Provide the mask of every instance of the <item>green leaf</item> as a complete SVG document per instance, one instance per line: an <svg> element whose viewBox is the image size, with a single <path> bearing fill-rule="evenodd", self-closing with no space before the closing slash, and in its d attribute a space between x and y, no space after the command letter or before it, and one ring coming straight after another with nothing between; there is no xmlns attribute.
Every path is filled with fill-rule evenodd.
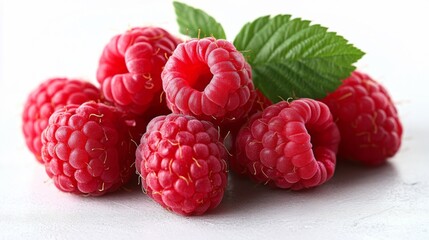
<svg viewBox="0 0 429 240"><path fill-rule="evenodd" d="M349 76L355 68L352 64L359 60L365 54L342 37L333 32L328 32L326 28L319 25L311 25L310 21L302 20L298 18L292 19L290 15L278 15L273 17L264 16L244 25L235 39L234 44L246 57L253 70L253 79L255 86L263 92L271 101L275 102L292 97L299 97L322 98L329 92L333 91L341 84L341 80Z"/></svg>
<svg viewBox="0 0 429 240"><path fill-rule="evenodd" d="M177 18L177 22L179 26L179 31L183 34L187 35L193 38L199 38L208 37L212 36L218 39L226 39L226 36L223 27L212 17L203 11L199 9L194 8L185 4L175 1L173 3L175 10Z"/></svg>

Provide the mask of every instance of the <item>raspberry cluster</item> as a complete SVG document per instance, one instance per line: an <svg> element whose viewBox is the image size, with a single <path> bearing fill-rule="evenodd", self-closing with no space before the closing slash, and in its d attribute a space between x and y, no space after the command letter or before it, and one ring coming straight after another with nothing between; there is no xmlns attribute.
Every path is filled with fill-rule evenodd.
<svg viewBox="0 0 429 240"><path fill-rule="evenodd" d="M173 52L180 40L162 28L156 27L136 27L113 37L105 47L101 55L97 72L98 87L87 81L62 78L49 79L38 86L29 96L24 107L22 128L27 145L38 161L44 164L47 174L61 191L84 195L99 196L119 189L131 179L135 179L135 154L137 147L149 121L158 115L171 113L162 94L161 73L168 58Z"/></svg>
<svg viewBox="0 0 429 240"><path fill-rule="evenodd" d="M397 152L401 144L402 126L393 103L385 88L365 74L354 71L338 89L319 100L307 98L295 99L273 103L255 88L252 79L252 68L231 42L213 37L192 39L183 42L165 30L157 27L136 27L113 37L102 52L96 76L99 87L85 81L62 78L49 79L36 88L28 97L22 116L24 136L29 149L44 166L47 173L59 190L79 195L100 196L119 189L132 179L137 184L139 177L143 191L163 207L181 215L201 215L221 204L227 184L228 168L239 175L247 176L257 182L277 188L297 190L316 187L325 183L334 176L337 158L356 161L371 166L380 165Z"/></svg>

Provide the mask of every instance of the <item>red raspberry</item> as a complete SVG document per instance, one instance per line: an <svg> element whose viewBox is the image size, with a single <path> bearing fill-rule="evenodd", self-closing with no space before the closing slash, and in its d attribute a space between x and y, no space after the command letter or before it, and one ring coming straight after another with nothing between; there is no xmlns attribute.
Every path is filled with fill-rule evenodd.
<svg viewBox="0 0 429 240"><path fill-rule="evenodd" d="M162 28L154 27L138 27L130 30L122 34L114 36L105 48L99 61L99 66L97 72L97 80L101 85L104 96L107 100L112 102L123 111L141 115L151 105L158 104L162 90L160 74L168 58L172 53L180 41Z"/></svg>
<svg viewBox="0 0 429 240"><path fill-rule="evenodd" d="M54 181L56 187L62 191L77 194L83 194L97 196L116 190L128 181L133 174L133 165L136 146L129 137L129 130L120 112L113 107L100 103L88 102L81 105L68 105L54 113L49 119L49 124L42 134L42 156L47 173Z"/></svg>
<svg viewBox="0 0 429 240"><path fill-rule="evenodd" d="M205 38L203 39L193 39L179 45L167 62L162 74L163 87L166 95L168 105L173 112L196 116L200 119L208 120L217 123L224 121L235 121L246 116L253 104L255 97L255 92L251 77L251 69L249 64L245 60L242 54L236 50L232 43L225 40L217 40L213 38Z"/></svg>
<svg viewBox="0 0 429 240"><path fill-rule="evenodd" d="M198 120L191 116L176 114L156 117L148 124L147 131L143 136L136 152L136 167L142 178L142 186L148 195L165 208L183 215L199 215L217 206L222 200L227 182L227 178L224 145L219 141L218 131L210 122Z"/></svg>
<svg viewBox="0 0 429 240"><path fill-rule="evenodd" d="M290 103L283 101L268 107L262 112L257 113L251 118L250 122L241 129L236 140L237 153L231 162L231 167L235 172L247 175L259 182L282 188L289 188L296 190L321 185L333 176L335 167L337 147L340 139L340 135L327 106L320 102L309 99L300 99Z"/></svg>
<svg viewBox="0 0 429 240"><path fill-rule="evenodd" d="M402 126L396 109L386 89L366 74L355 71L349 78L345 79L340 87L335 91L322 100L328 105L333 115L341 134L341 142L339 148L339 158L357 161L369 166L376 166L386 162L387 158L392 157L398 150L401 144L402 130Z"/></svg>
<svg viewBox="0 0 429 240"><path fill-rule="evenodd" d="M98 101L101 95L100 90L90 83L72 79L71 80L64 78L53 78L47 80L41 84L31 92L25 104L22 116L23 125L22 128L26 143L29 149L40 163L43 163L41 156L41 150L42 146L40 136L42 132L48 124L48 120L50 116L54 111L63 107L68 104L81 104L87 101Z"/></svg>

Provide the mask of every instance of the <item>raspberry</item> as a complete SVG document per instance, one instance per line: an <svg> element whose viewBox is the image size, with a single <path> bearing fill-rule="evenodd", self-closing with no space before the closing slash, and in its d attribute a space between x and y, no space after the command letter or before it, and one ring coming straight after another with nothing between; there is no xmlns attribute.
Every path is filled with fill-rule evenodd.
<svg viewBox="0 0 429 240"><path fill-rule="evenodd" d="M133 174L133 165L136 146L130 139L128 127L125 123L120 112L113 107L100 103L88 102L81 105L68 105L54 113L49 119L49 124L42 134L42 156L47 173L53 180L57 188L65 192L95 196L99 196L116 190L128 181Z"/></svg>
<svg viewBox="0 0 429 240"><path fill-rule="evenodd" d="M191 116L176 114L156 117L148 124L146 132L143 136L136 152L136 167L142 178L142 186L148 195L165 208L183 215L199 215L218 206L223 197L227 181L224 145L219 140L218 132L210 122L198 120Z"/></svg>
<svg viewBox="0 0 429 240"><path fill-rule="evenodd" d="M105 98L124 112L138 114L143 114L150 105L158 104L162 90L160 74L168 58L172 53L180 41L162 28L154 27L138 27L130 30L122 34L114 36L106 46L99 61L99 66L97 72L97 79L101 86Z"/></svg>
<svg viewBox="0 0 429 240"><path fill-rule="evenodd" d="M26 143L29 149L40 163L43 163L41 156L41 150L42 146L40 136L42 132L47 126L49 117L54 111L63 107L68 104L81 104L89 100L98 101L100 98L100 90L90 83L72 79L60 78L53 78L45 81L30 93L24 107L22 118L23 123L22 128Z"/></svg>
<svg viewBox="0 0 429 240"><path fill-rule="evenodd" d="M345 79L340 87L335 91L331 93L323 100L329 107L339 128L342 139L339 148L338 158L355 161L370 166L375 166L383 164L390 157L394 156L401 144L402 130L402 126L396 109L386 89L366 74L355 71L349 78Z"/></svg>
<svg viewBox="0 0 429 240"><path fill-rule="evenodd" d="M235 121L246 116L253 104L255 97L255 92L251 77L251 67L245 60L242 54L236 50L232 43L225 40L217 40L213 38L206 38L202 39L193 39L179 45L167 62L162 74L163 88L165 92L167 100L167 104L174 113L179 113L196 116L197 118L211 121L218 124L224 121Z"/></svg>
<svg viewBox="0 0 429 240"><path fill-rule="evenodd" d="M235 156L231 161L231 169L240 174L246 174L256 181L281 188L290 188L294 190L313 187L323 184L333 176L336 162L336 153L340 139L340 135L327 106L320 102L309 99L299 99L290 103L283 101L267 107L263 112L259 112L252 116L248 124L241 129L235 142L236 152Z"/></svg>

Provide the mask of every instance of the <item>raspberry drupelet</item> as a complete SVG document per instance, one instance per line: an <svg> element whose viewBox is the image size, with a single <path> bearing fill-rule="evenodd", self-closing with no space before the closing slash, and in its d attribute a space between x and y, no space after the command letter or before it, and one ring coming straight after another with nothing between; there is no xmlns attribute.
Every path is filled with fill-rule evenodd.
<svg viewBox="0 0 429 240"><path fill-rule="evenodd" d="M331 93L325 98L322 101L328 105L333 115L341 134L341 141L338 155L339 159L349 160L361 163L368 166L377 166L386 162L388 158L394 156L399 149L403 130L396 108L391 98L385 88L366 74L356 71L347 78L337 90Z"/></svg>
<svg viewBox="0 0 429 240"><path fill-rule="evenodd" d="M42 156L47 174L52 178L56 187L62 191L82 195L99 196L116 190L126 183L135 172L133 167L136 145L131 139L129 128L123 118L122 113L113 107L100 103L88 102L81 105L68 105L56 111L49 119L49 124L42 134Z"/></svg>
<svg viewBox="0 0 429 240"><path fill-rule="evenodd" d="M102 92L105 98L123 111L130 114L141 115L152 105L159 105L155 108L166 108L165 103L160 103L162 90L162 86L160 74L168 58L172 53L180 41L165 30L158 27L137 27L129 30L122 34L114 36L106 46L100 58L97 73L97 79L101 86Z"/></svg>
<svg viewBox="0 0 429 240"><path fill-rule="evenodd" d="M88 101L99 101L101 97L100 90L91 83L75 79L59 78L51 78L42 83L29 94L25 104L22 116L22 128L26 143L29 149L40 163L43 163L41 156L41 151L42 145L40 136L42 132L48 124L49 118L54 111L63 107L68 104L81 104Z"/></svg>
<svg viewBox="0 0 429 240"><path fill-rule="evenodd" d="M143 190L152 198L162 206L176 213L184 215L200 215L218 206L223 197L227 182L227 168L225 160L225 147L219 140L219 133L212 123L203 120L199 120L191 116L179 114L169 114L171 115L155 117L148 125L146 132L143 136L136 152L136 167L141 176Z"/></svg>
<svg viewBox="0 0 429 240"><path fill-rule="evenodd" d="M162 73L163 88L165 92L168 105L173 113L178 113L190 115L219 124L226 122L237 121L246 116L252 107L256 95L252 79L251 67L240 52L236 50L232 43L225 40L210 38L205 38L201 39L192 39L180 44L169 59Z"/></svg>
<svg viewBox="0 0 429 240"><path fill-rule="evenodd" d="M264 110L252 116L250 120L240 131L235 143L235 153L231 161L231 169L237 173L246 175L258 182L281 188L296 190L313 187L323 184L333 176L336 163L336 156L340 135L327 106L320 102L310 99L300 99L289 102L284 101L271 105Z"/></svg>

